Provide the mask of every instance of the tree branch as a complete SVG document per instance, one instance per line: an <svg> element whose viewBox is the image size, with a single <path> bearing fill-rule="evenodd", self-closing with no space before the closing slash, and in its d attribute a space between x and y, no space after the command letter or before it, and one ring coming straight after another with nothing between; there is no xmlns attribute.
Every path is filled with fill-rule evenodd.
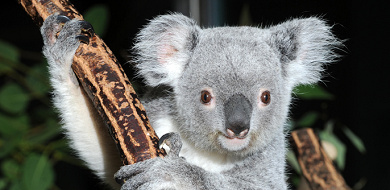
<svg viewBox="0 0 390 190"><path fill-rule="evenodd" d="M156 157L166 155L163 151L158 148L158 138L150 124L145 111L129 81L120 64L109 48L106 45L97 35L91 37L89 45L82 43L76 52L72 68L79 80L83 88L106 123L111 135L115 141L121 154L122 160L125 165ZM56 13L81 20L83 20L82 16L68 0L19 0L19 2L36 23L41 26L44 20L50 15Z"/></svg>
<svg viewBox="0 0 390 190"><path fill-rule="evenodd" d="M350 189L345 182L343 178L336 169L332 162L328 157L321 146L318 138L314 133L312 129L308 128L294 131L291 134L292 143L294 151L296 155L303 174L309 185L312 190L325 190L331 189L344 190L348 190Z"/></svg>
<svg viewBox="0 0 390 190"><path fill-rule="evenodd" d="M109 130L118 147L124 164L132 164L143 160L165 155L165 152L158 148L158 138L150 124L145 111L120 64L107 46L98 36L94 35L90 40L89 45L81 44L76 53L72 67L80 82L83 88L106 123ZM342 177L335 168L332 162L326 155L321 147L317 137L311 129L302 129L291 133L293 146L304 175L312 189L350 189L346 184ZM72 19L75 18L82 20L83 18L69 1L65 0L19 0L19 2L36 23L41 26L43 22L48 16L57 12Z"/></svg>

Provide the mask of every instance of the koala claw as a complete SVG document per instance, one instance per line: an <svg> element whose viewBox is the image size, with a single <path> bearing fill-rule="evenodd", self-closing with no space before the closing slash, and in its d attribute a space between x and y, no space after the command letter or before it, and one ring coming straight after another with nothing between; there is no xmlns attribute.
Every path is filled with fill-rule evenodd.
<svg viewBox="0 0 390 190"><path fill-rule="evenodd" d="M86 21L76 20L77 19L70 20L67 16L55 14L48 17L45 21L42 27L41 31L44 38L45 44L49 46L53 46L59 38L66 38L75 35L74 37L80 42L88 44L89 42L89 38L93 37L95 33L93 28L91 24Z"/></svg>
<svg viewBox="0 0 390 190"><path fill-rule="evenodd" d="M81 34L76 36L77 39L81 42L85 44L89 44L90 40L90 38L92 38L95 33L93 28L91 24L89 22L83 21L79 21L79 23L81 26Z"/></svg>
<svg viewBox="0 0 390 190"><path fill-rule="evenodd" d="M167 133L162 136L159 141L159 147L160 149L164 149L167 153L167 156L179 156L180 151L182 147L182 143L180 135L179 135L176 133Z"/></svg>
<svg viewBox="0 0 390 190"><path fill-rule="evenodd" d="M76 37L80 42L88 45L89 43L89 37L88 37L84 35L80 35L76 36Z"/></svg>
<svg viewBox="0 0 390 190"><path fill-rule="evenodd" d="M171 183L174 176L176 176L174 168L182 166L186 165L185 159L178 156L182 146L182 142L180 136L176 133L167 133L160 138L159 143L159 147L163 147L168 153L163 159L159 157L151 159L136 163L132 165L122 166L120 170L114 175L115 179L118 184L122 185L122 189L156 189L150 187L157 187L161 185L161 183ZM183 172L184 169L189 167L183 167ZM168 189L165 186L164 189Z"/></svg>
<svg viewBox="0 0 390 190"><path fill-rule="evenodd" d="M118 174L116 174L116 176L114 178L116 182L120 185L123 185L127 180L127 178L123 178L118 176Z"/></svg>
<svg viewBox="0 0 390 190"><path fill-rule="evenodd" d="M85 21L79 21L81 26L81 32L91 38L95 33L93 27L89 22Z"/></svg>
<svg viewBox="0 0 390 190"><path fill-rule="evenodd" d="M63 24L71 20L70 19L70 18L66 16L62 15L58 15L56 19L57 19L58 23L63 23Z"/></svg>

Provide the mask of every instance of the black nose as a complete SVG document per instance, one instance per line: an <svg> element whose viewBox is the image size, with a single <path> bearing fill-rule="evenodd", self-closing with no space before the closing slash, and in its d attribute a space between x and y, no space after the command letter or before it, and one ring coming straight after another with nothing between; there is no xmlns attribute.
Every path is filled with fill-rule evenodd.
<svg viewBox="0 0 390 190"><path fill-rule="evenodd" d="M231 137L245 137L249 131L250 127L250 120L252 109L252 107L249 101L244 95L240 94L236 94L232 96L228 99L228 100L224 105L224 111L226 120L225 123L226 131L228 136Z"/></svg>

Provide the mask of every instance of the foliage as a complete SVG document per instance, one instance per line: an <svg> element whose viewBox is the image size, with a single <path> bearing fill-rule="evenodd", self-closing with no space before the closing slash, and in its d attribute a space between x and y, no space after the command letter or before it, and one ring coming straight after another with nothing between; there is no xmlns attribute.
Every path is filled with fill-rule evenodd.
<svg viewBox="0 0 390 190"><path fill-rule="evenodd" d="M0 88L0 150L1 168L0 189L47 189L53 186L54 180L53 164L57 161L51 157L58 151L65 150L66 144L62 143L62 149L51 149L51 144L57 141L51 142L59 133L57 122L53 122L56 118L55 114L45 111L45 114L40 114L43 108L49 110L49 101L47 95L47 91L49 87L46 74L45 67L42 68L43 62L35 63L30 67L25 65L20 61L22 56L18 48L0 40L0 76L2 80Z"/></svg>
<svg viewBox="0 0 390 190"><path fill-rule="evenodd" d="M71 157L66 142L60 134L59 120L50 102L50 87L48 79L47 65L40 52L29 52L6 42L0 39L0 161L0 190L5 189L15 190L24 189L34 190L51 189L59 189L55 184L56 176L54 170L55 164L60 161L64 161L73 164L80 164L77 160ZM108 10L103 4L89 9L85 16L93 25L97 34L104 34L108 21ZM39 59L30 59L31 55L35 55Z"/></svg>
<svg viewBox="0 0 390 190"><path fill-rule="evenodd" d="M336 125L335 119L331 118L327 112L327 109L324 109L320 111L309 111L305 113L299 118L294 121L290 121L290 126L291 130L308 127L314 128L317 130L319 137L321 141L325 141L333 145L337 153L336 157L334 161L339 170L343 170L345 166L346 158L346 147L345 143L339 139L340 134L335 132L335 128L339 128L343 135L363 154L366 150L363 141L356 135L346 126L338 123ZM320 101L325 104L335 100L335 97L320 86L318 85L302 85L295 88L294 91L295 97L303 101L314 101L312 100ZM290 150L287 156L287 160L292 168L296 173L300 174L300 168L295 156L294 155L291 150ZM318 127L318 123L322 124L323 127ZM298 183L299 183L299 180L291 180Z"/></svg>
<svg viewBox="0 0 390 190"><path fill-rule="evenodd" d="M58 189L55 183L56 176L53 168L57 162L62 161L74 164L78 161L70 156L68 147L60 132L59 121L50 102L49 84L45 60L30 60L28 56L24 56L24 50L0 39L0 161L0 190L7 189L13 190L20 189ZM366 153L363 141L347 127L336 123L333 118L323 117L325 111L308 111L298 119L290 121L291 130L303 127L314 127L317 122L323 123L323 127L318 128L320 138L334 145L338 153L335 162L341 171L345 165L345 142L341 141L334 130L339 129L361 153ZM98 5L90 8L83 17L92 24L96 33L103 37L108 26L109 14L108 9L103 5ZM312 86L298 86L294 91L295 97L304 101L320 100L326 102L333 101L337 98L318 85ZM299 165L293 153L289 151L287 158L293 169L299 174L300 170ZM42 57L40 52L27 52L33 54Z"/></svg>
<svg viewBox="0 0 390 190"><path fill-rule="evenodd" d="M106 6L104 5L96 5L88 9L84 15L84 19L90 23L94 28L95 33L102 37L106 32L106 31L108 24L109 16L109 12Z"/></svg>

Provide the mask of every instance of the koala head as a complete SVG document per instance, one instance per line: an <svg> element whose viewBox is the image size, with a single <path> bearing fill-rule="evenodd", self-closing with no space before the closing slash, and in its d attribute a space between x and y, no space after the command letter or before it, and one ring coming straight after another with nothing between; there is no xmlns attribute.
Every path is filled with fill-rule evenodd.
<svg viewBox="0 0 390 190"><path fill-rule="evenodd" d="M180 14L171 14L158 17L152 20L139 34L134 48L136 52L139 72L150 86L167 85L173 88L175 116L178 121L180 135L195 145L199 149L244 155L259 151L270 143L276 137L284 138L283 132L291 97L292 88L299 84L310 84L319 81L323 70L323 65L334 60L337 56L332 50L341 43L330 33L330 27L318 18L294 19L269 28L243 27L222 27L202 29L192 20Z"/></svg>

